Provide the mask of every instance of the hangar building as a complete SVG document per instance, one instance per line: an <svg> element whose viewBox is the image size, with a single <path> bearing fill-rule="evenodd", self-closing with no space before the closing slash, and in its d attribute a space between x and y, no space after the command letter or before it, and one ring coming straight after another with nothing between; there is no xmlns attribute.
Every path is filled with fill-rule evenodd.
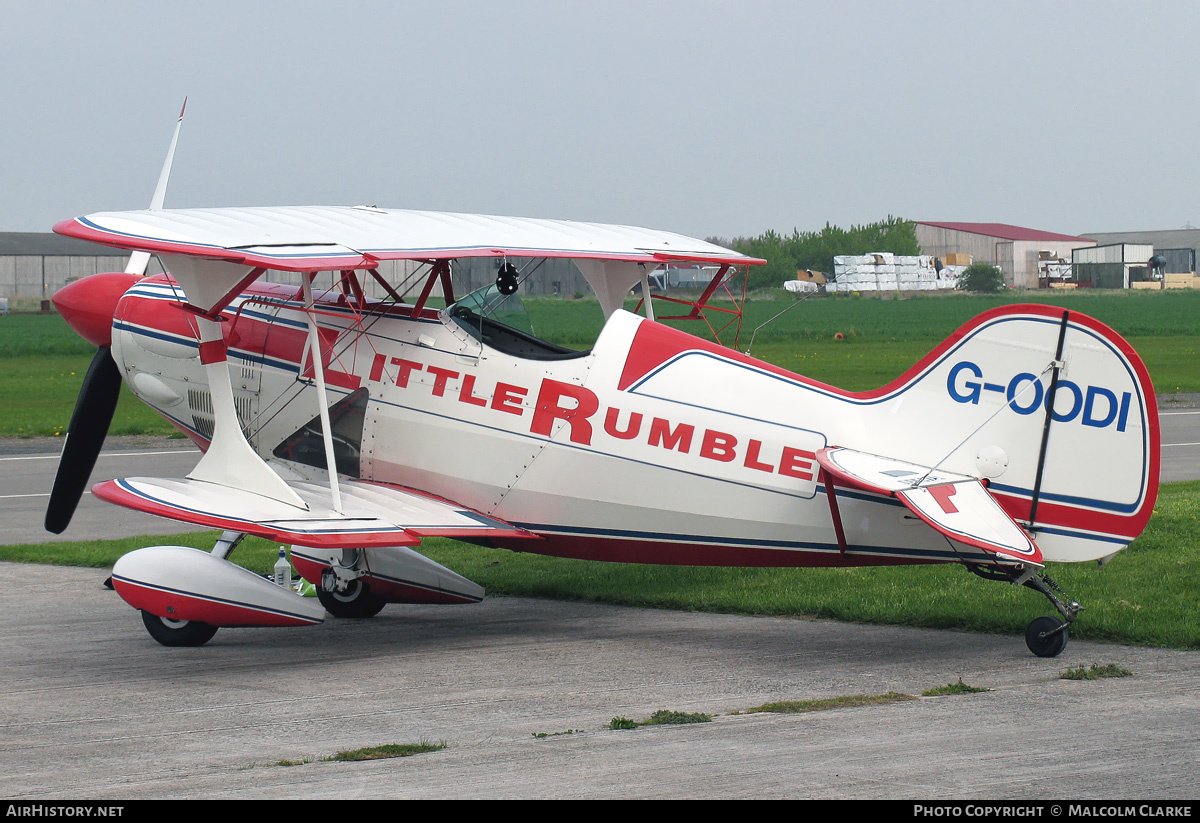
<svg viewBox="0 0 1200 823"><path fill-rule="evenodd" d="M1109 232L1089 233L1088 236L1095 239L1099 245L1131 244L1153 246L1154 254L1165 258L1164 273L1195 273L1197 253L1200 249L1200 229L1180 229L1131 232Z"/></svg>
<svg viewBox="0 0 1200 823"><path fill-rule="evenodd" d="M7 300L9 308L16 310L36 310L67 282L92 273L124 270L130 255L115 249L50 233L0 232L0 297ZM158 273L157 262L152 259L150 273Z"/></svg>
<svg viewBox="0 0 1200 823"><path fill-rule="evenodd" d="M1011 287L1033 289L1039 286L1038 260L1057 259L1071 262L1073 249L1098 245L1096 239L1068 235L998 223L933 222L915 222L916 237L923 253L944 260L948 254L963 253L971 255L972 262L985 262L998 266L1004 274L1006 283Z"/></svg>

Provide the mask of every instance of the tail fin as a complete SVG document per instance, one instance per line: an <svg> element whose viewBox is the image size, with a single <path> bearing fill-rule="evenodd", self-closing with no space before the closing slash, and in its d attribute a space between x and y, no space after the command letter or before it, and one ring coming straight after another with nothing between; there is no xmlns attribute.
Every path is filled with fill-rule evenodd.
<svg viewBox="0 0 1200 823"><path fill-rule="evenodd" d="M1121 549L1144 529L1157 497L1160 441L1157 408L1149 373L1130 345L1110 328L1086 315L1050 306L1016 305L988 311L966 324L899 380L862 398L875 411L867 415L868 439L876 453L987 479L989 491L1012 518L1030 530L1048 561L1078 561L1103 558Z"/></svg>

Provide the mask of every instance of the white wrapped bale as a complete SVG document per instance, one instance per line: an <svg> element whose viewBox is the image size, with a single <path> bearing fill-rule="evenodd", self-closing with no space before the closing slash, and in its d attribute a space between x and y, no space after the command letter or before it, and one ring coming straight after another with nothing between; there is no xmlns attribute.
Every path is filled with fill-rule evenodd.
<svg viewBox="0 0 1200 823"><path fill-rule="evenodd" d="M810 281L796 280L786 281L783 283L785 290L794 293L805 293L818 291L819 287L816 283Z"/></svg>

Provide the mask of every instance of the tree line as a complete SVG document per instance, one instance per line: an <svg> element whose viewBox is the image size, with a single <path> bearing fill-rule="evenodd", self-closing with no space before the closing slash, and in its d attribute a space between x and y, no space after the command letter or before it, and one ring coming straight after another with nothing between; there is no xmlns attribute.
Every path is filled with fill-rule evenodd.
<svg viewBox="0 0 1200 823"><path fill-rule="evenodd" d="M891 252L897 255L917 255L921 254L913 222L889 215L885 220L843 229L828 223L821 230L804 232L794 229L789 236L769 230L755 237L737 237L730 240L710 238L712 242L767 261L767 265L751 267L748 286L752 289L781 287L783 282L795 279L799 268L824 272L831 277L833 272L833 257L840 255L859 255L874 252Z"/></svg>

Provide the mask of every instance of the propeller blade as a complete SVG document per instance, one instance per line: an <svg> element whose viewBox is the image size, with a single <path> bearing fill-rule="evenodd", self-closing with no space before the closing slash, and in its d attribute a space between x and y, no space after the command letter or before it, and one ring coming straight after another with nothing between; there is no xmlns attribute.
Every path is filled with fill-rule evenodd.
<svg viewBox="0 0 1200 823"><path fill-rule="evenodd" d="M120 372L107 347L99 347L84 379L68 429L44 521L46 531L60 534L67 528L87 484L104 441L115 410L121 385Z"/></svg>
<svg viewBox="0 0 1200 823"><path fill-rule="evenodd" d="M150 210L160 210L163 206L176 148L186 108L187 98L185 97L164 164L150 206ZM151 255L146 252L135 251L131 255L124 273L143 276L146 271Z"/></svg>
<svg viewBox="0 0 1200 823"><path fill-rule="evenodd" d="M107 346L99 346L84 380L68 429L45 517L45 529L59 535L67 528L89 480L112 420L122 383L120 371ZM150 211L162 209L187 102L185 97L150 206ZM125 269L125 274L144 276L151 256L148 252L134 251ZM80 324L85 332L97 325L96 319L74 308ZM95 281L88 291L80 292L80 297L95 293ZM110 320L102 323L107 327Z"/></svg>

